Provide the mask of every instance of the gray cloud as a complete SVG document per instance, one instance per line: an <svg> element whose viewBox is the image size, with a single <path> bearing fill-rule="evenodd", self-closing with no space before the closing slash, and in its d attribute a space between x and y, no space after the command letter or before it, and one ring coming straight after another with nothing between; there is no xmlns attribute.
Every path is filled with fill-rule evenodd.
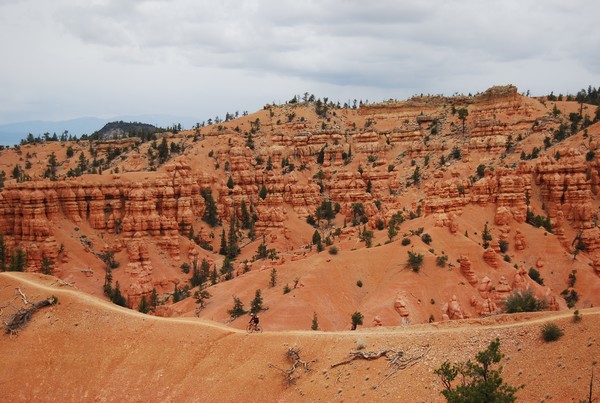
<svg viewBox="0 0 600 403"><path fill-rule="evenodd" d="M358 0L292 1L98 0L93 2L25 0L14 2L0 1L0 51L5 55L21 54L6 65L0 86L11 90L0 98L0 111L1 120L9 119L11 113L56 99L51 109L60 110L56 103L69 107L74 99L86 98L86 103L72 106L65 114L86 110L88 114L104 114L117 107L148 111L163 104L148 99L148 94L164 95L176 98L169 107L202 114L202 109L233 108L236 99L251 99L252 94L265 94L266 102L300 92L326 90L345 94L352 89L357 93L351 98L402 98L415 93L474 92L493 84L512 83L541 91L576 91L578 87L599 84L600 62L600 38L595 21L600 13L600 3L594 0L557 1L516 0L496 1L463 0L449 1L426 0L414 1L382 0L368 4ZM210 105L193 100L193 93L213 91ZM31 99L32 87L41 88L38 99ZM322 94L334 99L337 93ZM31 64L41 67L32 71ZM256 99L259 106L265 99Z"/></svg>

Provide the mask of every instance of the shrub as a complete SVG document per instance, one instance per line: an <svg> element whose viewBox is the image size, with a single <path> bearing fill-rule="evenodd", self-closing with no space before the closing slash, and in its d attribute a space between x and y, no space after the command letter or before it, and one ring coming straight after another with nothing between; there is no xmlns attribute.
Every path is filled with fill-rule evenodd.
<svg viewBox="0 0 600 403"><path fill-rule="evenodd" d="M539 271L532 267L529 270L528 274L530 278L536 282L541 285L544 285L543 277L542 279Z"/></svg>
<svg viewBox="0 0 600 403"><path fill-rule="evenodd" d="M564 333L560 327L554 323L546 323L542 328L542 337L545 342L549 342L558 340L558 339L564 335Z"/></svg>
<svg viewBox="0 0 600 403"><path fill-rule="evenodd" d="M314 312L311 326L311 330L315 330L313 331L319 330L318 320L316 312Z"/></svg>
<svg viewBox="0 0 600 403"><path fill-rule="evenodd" d="M534 312L539 311L545 308L545 302L537 299L531 290L524 290L522 291L516 290L510 295L509 295L503 305L507 313L530 312Z"/></svg>
<svg viewBox="0 0 600 403"><path fill-rule="evenodd" d="M352 314L351 319L352 325L352 329L350 330L356 330L357 326L363 324L363 321L364 317L362 313L358 311L357 311Z"/></svg>
<svg viewBox="0 0 600 403"><path fill-rule="evenodd" d="M427 233L426 233L422 235L421 238L423 242L429 245L432 241L432 236Z"/></svg>
<svg viewBox="0 0 600 403"><path fill-rule="evenodd" d="M422 266L424 257L422 254L414 253L410 251L408 251L408 259L407 264L411 269L414 272L419 272Z"/></svg>
<svg viewBox="0 0 600 403"><path fill-rule="evenodd" d="M331 246L328 251L329 253L329 254L333 255L337 255L338 253L338 248L335 246Z"/></svg>
<svg viewBox="0 0 600 403"><path fill-rule="evenodd" d="M442 268L445 267L448 260L448 255L442 255L437 257L436 258L436 262L437 266L442 267Z"/></svg>
<svg viewBox="0 0 600 403"><path fill-rule="evenodd" d="M356 283L356 284L360 289L363 285L363 282L360 280L359 279Z"/></svg>
<svg viewBox="0 0 600 403"><path fill-rule="evenodd" d="M509 245L508 241L501 239L503 240L499 240L499 245L501 254L502 253L506 253L508 250Z"/></svg>
<svg viewBox="0 0 600 403"><path fill-rule="evenodd" d="M401 244L404 246L406 246L410 244L411 243L410 239L405 237L405 238L402 239Z"/></svg>
<svg viewBox="0 0 600 403"><path fill-rule="evenodd" d="M505 260L503 261L510 263L511 261L511 257L507 254L505 254L503 259Z"/></svg>
<svg viewBox="0 0 600 403"><path fill-rule="evenodd" d="M577 323L581 321L582 320L582 316L579 311L580 310L575 310L573 316L573 322Z"/></svg>
<svg viewBox="0 0 600 403"><path fill-rule="evenodd" d="M287 294L287 293L291 292L291 289L287 283L283 288L283 294Z"/></svg>
<svg viewBox="0 0 600 403"><path fill-rule="evenodd" d="M433 372L439 376L445 388L442 393L448 402L514 402L516 398L515 393L523 386L515 387L505 384L501 376L502 368L492 369L492 364L498 364L503 357L499 350L500 340L492 341L486 350L478 352L475 357L475 362L470 361L451 364L448 360ZM455 388L452 384L458 375L461 382Z"/></svg>
<svg viewBox="0 0 600 403"><path fill-rule="evenodd" d="M234 319L247 313L246 309L245 311L243 301L242 303L239 297L233 296L234 303L233 308L227 311L231 318Z"/></svg>
<svg viewBox="0 0 600 403"><path fill-rule="evenodd" d="M575 305L578 301L579 297L577 293L574 289L566 289L561 292L561 294L567 303L568 308L571 308L575 306Z"/></svg>

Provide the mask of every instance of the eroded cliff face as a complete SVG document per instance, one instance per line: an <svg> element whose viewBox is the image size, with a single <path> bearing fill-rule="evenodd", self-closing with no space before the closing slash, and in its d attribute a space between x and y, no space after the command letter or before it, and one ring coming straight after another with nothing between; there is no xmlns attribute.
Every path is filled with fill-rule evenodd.
<svg viewBox="0 0 600 403"><path fill-rule="evenodd" d="M536 159L521 162L516 151L539 143L563 121L536 100L520 95L515 87L505 85L471 97L416 97L407 101L363 106L355 110L330 107L325 113L315 114L314 104L270 106L250 117L169 137L187 146L186 151L155 171L139 171L151 167L147 157L154 152L151 144L126 143L136 149L123 156L120 172L102 180L93 175L55 181L35 179L24 183L7 183L0 195L0 230L9 248L21 247L27 254L28 270L40 271L45 257L59 267L69 256L56 230L63 223L93 231L103 242L95 244L81 241L91 259L112 251L124 258L125 290L131 307L158 286L164 291L185 281L175 269L180 263L206 258L214 268L224 259L212 253L220 248L218 236L234 219L240 236L249 235L239 227L245 208L252 217L254 236L283 244L287 255L277 258L272 267L311 256L310 238L315 229L343 245L356 238L362 243L364 230L376 231L380 243L386 242L384 230L399 217L448 228L446 243L465 233L464 225L471 219L464 211L482 211L494 232L494 240L487 249L456 251L460 272L470 287L467 296L449 287L441 314L447 319L492 314L502 309L501 302L515 289L531 288L541 297L548 291L533 284L521 267L516 274L508 271L498 241L508 241L518 254L533 246L521 224L536 215L549 216L554 235L561 241L565 252L572 252L574 238L595 269L600 272L600 230L597 223L600 168L599 156L589 159L580 149L570 148L549 151ZM207 208L202 192L209 192L215 200L218 226L213 229L201 220ZM268 266L256 263L253 250L244 254L247 263L235 262L235 273L243 274L246 268L261 270ZM325 200L332 203L337 213L335 219L318 220L317 210ZM403 296L395 309L406 318L415 305ZM165 256L173 267L157 275L155 265L160 256ZM97 146L100 153L110 149L110 141ZM465 108L469 114L461 120L458 111ZM200 248L199 244L214 249L211 253ZM316 222L314 228L305 222L311 218ZM197 242L187 239L192 232ZM595 150L594 142L584 145Z"/></svg>

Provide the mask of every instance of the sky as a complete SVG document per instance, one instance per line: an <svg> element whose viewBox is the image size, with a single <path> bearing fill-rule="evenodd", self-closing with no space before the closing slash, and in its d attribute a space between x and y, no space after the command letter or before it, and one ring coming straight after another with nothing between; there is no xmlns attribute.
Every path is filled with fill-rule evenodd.
<svg viewBox="0 0 600 403"><path fill-rule="evenodd" d="M107 118L111 116L161 114L192 117L200 122L230 112L256 111L271 102L283 103L297 94L310 93L336 101L405 99L415 94L477 93L495 85L511 84L534 95L575 92L590 85L600 87L600 31L598 27L600 0L372 0L262 0L0 0L0 124L30 120L62 120L88 116Z"/></svg>

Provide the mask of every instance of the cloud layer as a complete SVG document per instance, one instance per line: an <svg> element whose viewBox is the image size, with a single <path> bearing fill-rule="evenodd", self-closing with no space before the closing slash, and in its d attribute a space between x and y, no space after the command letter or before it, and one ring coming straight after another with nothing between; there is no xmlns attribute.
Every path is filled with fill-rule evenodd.
<svg viewBox="0 0 600 403"><path fill-rule="evenodd" d="M354 0L290 1L97 0L86 2L71 0L34 0L0 1L0 50L5 61L0 68L0 122L37 118L67 118L85 115L104 115L130 113L169 113L207 117L237 109L252 110L267 102L288 100L293 94L307 91L339 100L358 98L374 100L406 97L416 93L477 92L495 84L512 83L536 93L575 91L590 84L600 86L600 34L596 28L600 3L594 0L555 1L517 0L493 1L465 0L378 1L369 3Z"/></svg>

